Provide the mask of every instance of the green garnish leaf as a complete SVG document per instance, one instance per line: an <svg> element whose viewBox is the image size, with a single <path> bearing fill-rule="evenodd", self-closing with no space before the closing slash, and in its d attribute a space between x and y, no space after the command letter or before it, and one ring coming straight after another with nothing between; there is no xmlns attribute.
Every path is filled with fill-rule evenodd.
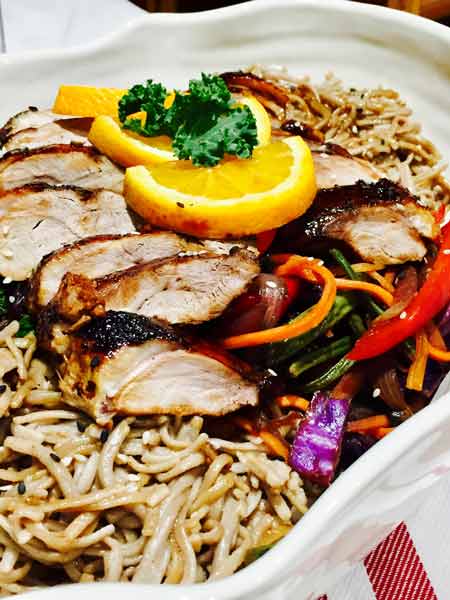
<svg viewBox="0 0 450 600"><path fill-rule="evenodd" d="M253 147L257 144L256 133L256 127L253 116L248 107L234 109L227 114L219 116L215 124L208 128L201 128L202 122L199 122L199 126L193 125L182 126L177 132L173 141L173 148L179 159L191 159L194 165L214 166L224 157L225 153L235 155L241 158L251 158Z"/></svg>
<svg viewBox="0 0 450 600"><path fill-rule="evenodd" d="M172 105L167 109L163 106L168 91L160 84L155 84L152 80L148 80L145 86L135 84L119 102L119 118L124 127L145 136L167 135L173 139L173 151L179 159L192 159L193 164L199 166L215 166L227 153L243 158L251 157L253 149L257 144L257 130L255 118L248 107L233 107L233 99L222 77L202 73L201 78L189 81L189 93L176 92ZM139 119L127 117L132 114L141 111L147 112L144 125Z"/></svg>
<svg viewBox="0 0 450 600"><path fill-rule="evenodd" d="M160 131L164 127L165 111L164 104L167 94L166 88L160 84L154 83L150 78L145 85L136 85L129 89L127 93L120 99L118 107L119 118L124 128L128 129L136 133L147 136L152 136L161 135ZM128 118L128 116L142 111L146 113L146 118L143 125L140 119L134 118Z"/></svg>
<svg viewBox="0 0 450 600"><path fill-rule="evenodd" d="M20 325L19 329L17 333L17 337L24 337L29 333L34 330L35 326L33 321L30 315L26 314L24 314L19 320L19 325Z"/></svg>

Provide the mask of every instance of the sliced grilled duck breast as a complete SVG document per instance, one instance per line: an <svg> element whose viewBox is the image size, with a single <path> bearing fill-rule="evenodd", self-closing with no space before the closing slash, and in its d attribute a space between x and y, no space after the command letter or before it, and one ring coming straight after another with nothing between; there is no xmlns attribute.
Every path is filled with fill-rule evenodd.
<svg viewBox="0 0 450 600"><path fill-rule="evenodd" d="M254 256L248 252L242 251L226 255L205 254L194 256L174 257L150 262L119 271L98 279L90 279L70 273L66 274L52 304L53 309L65 320L77 321L85 314L101 314L106 311L126 311L165 321L172 324L197 324L216 318L223 312L233 299L243 293L252 280L259 272L259 266Z"/></svg>
<svg viewBox="0 0 450 600"><path fill-rule="evenodd" d="M14 116L0 129L0 146L6 152L18 149L34 148L52 144L62 144L77 143L90 145L87 139L89 128L93 119L79 118L56 114L49 111L41 111L31 106L29 109Z"/></svg>
<svg viewBox="0 0 450 600"><path fill-rule="evenodd" d="M92 147L82 146L78 144L56 144L30 150L24 149L9 152L0 159L0 191L8 190L31 183L41 182L53 185L75 185L90 190L105 189L120 193L122 193L124 172L105 156Z"/></svg>
<svg viewBox="0 0 450 600"><path fill-rule="evenodd" d="M345 186L354 184L360 181L373 182L379 179L379 174L370 164L363 160L349 156L344 156L336 153L319 150L313 150L312 154L315 170L316 180L318 189L323 189L332 188L335 186Z"/></svg>
<svg viewBox="0 0 450 600"><path fill-rule="evenodd" d="M96 233L127 233L135 230L122 196L109 191L90 192L79 188L67 187L54 187L41 184L33 184L0 194L0 275L19 281L28 278L44 256L65 244Z"/></svg>
<svg viewBox="0 0 450 600"><path fill-rule="evenodd" d="M407 190L386 179L382 179L374 183L359 182L353 185L336 187L319 192L310 210L301 217L281 228L278 232L273 247L275 251L305 252L319 249L331 239L338 240L348 245L364 260L386 264L397 264L409 261L420 260L426 255L426 248L422 238L432 239L438 234L438 228L431 212L419 206Z"/></svg>
<svg viewBox="0 0 450 600"><path fill-rule="evenodd" d="M192 240L174 233L166 231L156 231L150 233L123 235L110 235L96 236L78 241L74 244L61 248L45 258L39 266L32 280L32 303L36 310L48 305L57 292L63 278L66 273L76 274L91 279L101 278L111 273L158 259L169 257L182 253L188 253L195 254L210 251L216 254L228 254L236 245L224 242Z"/></svg>
<svg viewBox="0 0 450 600"><path fill-rule="evenodd" d="M72 335L69 353L61 367L62 380L60 384L66 402L88 413L101 425L107 424L115 414L143 415L147 414L206 415L223 415L246 405L256 405L258 398L258 387L247 367L231 356L206 344L188 341L169 329L141 316L119 312L108 312L105 317L93 319Z"/></svg>

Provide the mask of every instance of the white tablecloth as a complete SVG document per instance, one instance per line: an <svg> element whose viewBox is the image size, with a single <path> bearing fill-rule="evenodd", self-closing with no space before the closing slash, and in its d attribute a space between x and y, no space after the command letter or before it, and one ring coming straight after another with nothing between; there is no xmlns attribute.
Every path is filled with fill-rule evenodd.
<svg viewBox="0 0 450 600"><path fill-rule="evenodd" d="M6 40L6 48L8 52L72 46L90 42L110 32L121 28L126 21L140 15L144 12L126 0L0 0L0 4ZM438 599L443 600L450 600L450 586L448 582L449 553L450 549L450 477L445 477L443 482L432 489L419 512L406 522L407 529L409 533ZM331 590L322 590L327 594L328 600L376 600L375 594L365 568L362 564L350 570L347 576ZM423 591L405 595L399 590L394 590L390 594L377 597L389 600L424 600Z"/></svg>

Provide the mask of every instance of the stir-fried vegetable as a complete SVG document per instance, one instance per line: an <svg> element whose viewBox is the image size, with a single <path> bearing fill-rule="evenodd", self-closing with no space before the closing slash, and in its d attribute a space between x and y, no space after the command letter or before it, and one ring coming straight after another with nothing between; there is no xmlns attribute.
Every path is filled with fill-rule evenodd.
<svg viewBox="0 0 450 600"><path fill-rule="evenodd" d="M427 325L435 316L441 310L450 302L450 226L448 225L443 229L442 242L436 260L423 286L400 315L391 319L375 322L372 326L357 342L354 348L349 354L349 358L355 360L362 360L374 357L384 353L416 333Z"/></svg>
<svg viewBox="0 0 450 600"><path fill-rule="evenodd" d="M328 486L334 477L337 464L339 460L346 421L350 404L349 399L339 399L331 396L325 392L317 392L312 399L305 418L300 424L295 436L292 446L289 459L290 464L299 474L316 483L323 486Z"/></svg>
<svg viewBox="0 0 450 600"><path fill-rule="evenodd" d="M301 335L276 343L270 345L267 355L267 363L271 365L281 364L304 349L328 330L332 328L357 307L357 301L353 295L343 295L337 294L332 307L326 318L316 327ZM302 318L307 312L307 310L291 321L292 322Z"/></svg>
<svg viewBox="0 0 450 600"><path fill-rule="evenodd" d="M289 372L293 377L297 377L304 372L327 361L343 356L352 346L352 340L350 336L345 336L328 345L321 347L314 351L303 355L302 358L292 363L289 368Z"/></svg>
<svg viewBox="0 0 450 600"><path fill-rule="evenodd" d="M234 301L223 318L227 333L234 336L274 327L279 321L297 295L299 287L299 279L281 277L271 274L264 273L255 278L247 291Z"/></svg>
<svg viewBox="0 0 450 600"><path fill-rule="evenodd" d="M404 392L400 384L397 370L394 366L394 362L388 359L387 361L383 361L378 372L374 375L374 383L375 389L380 389L380 397L387 406L392 409L393 413L398 420L403 421L413 415L411 409L406 402Z"/></svg>
<svg viewBox="0 0 450 600"><path fill-rule="evenodd" d="M261 331L226 338L222 343L226 348L231 349L256 346L295 337L310 330L320 324L328 314L333 304L336 294L336 286L335 279L328 269L323 266L317 261L311 261L304 257L292 255L288 257L284 256L278 259L284 263L277 269L276 274L280 276L297 276L316 280L315 275L323 284L323 290L321 298L317 304L304 314L303 318L284 325Z"/></svg>
<svg viewBox="0 0 450 600"><path fill-rule="evenodd" d="M382 427L387 427L390 425L390 421L386 415L377 415L366 418L347 422L347 431L352 432L364 432L368 431Z"/></svg>
<svg viewBox="0 0 450 600"><path fill-rule="evenodd" d="M345 356L323 374L311 381L303 385L301 389L305 393L312 393L318 390L328 388L335 383L355 365L355 361L350 360Z"/></svg>
<svg viewBox="0 0 450 600"><path fill-rule="evenodd" d="M348 279L336 278L337 289L343 291L360 290L384 302L387 306L391 306L393 302L393 295L379 285L378 285L362 281Z"/></svg>
<svg viewBox="0 0 450 600"><path fill-rule="evenodd" d="M364 276L360 273L356 273L341 251L337 249L333 249L329 251L332 256L341 267L344 271L347 276L350 280L362 282L364 281ZM375 315L380 315L384 312L382 308L367 294L365 298L368 306L371 311Z"/></svg>

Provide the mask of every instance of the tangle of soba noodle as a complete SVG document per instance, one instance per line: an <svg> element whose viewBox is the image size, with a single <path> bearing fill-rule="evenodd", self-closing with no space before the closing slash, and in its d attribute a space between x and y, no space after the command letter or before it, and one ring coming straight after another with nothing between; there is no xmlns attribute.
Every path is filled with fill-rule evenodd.
<svg viewBox="0 0 450 600"><path fill-rule="evenodd" d="M350 154L367 160L394 182L399 182L419 197L423 205L437 209L442 202L446 204L450 201L450 183L444 174L448 165L434 145L421 135L421 126L411 118L412 112L395 90L383 88L367 89L346 88L333 74L327 74L322 84L313 85L308 77L295 77L282 68L270 69L255 65L250 71L281 86L287 91L289 102L285 110L263 97L258 97L274 117L274 121L283 120L293 119L317 129L323 133L325 142L335 143L345 148Z"/></svg>
<svg viewBox="0 0 450 600"><path fill-rule="evenodd" d="M106 439L105 433L81 413L64 406L53 371L41 359L33 357L37 340L32 333L24 338L15 337L19 326L16 320L0 332L0 375L16 373L17 382L0 389L0 411L2 427L0 458L0 588L3 594L23 592L35 587L68 581L79 582L101 581L191 583L217 579L233 573L242 565L249 550L258 545L267 531L294 524L308 508L301 478L282 461L268 457L265 446L258 439L248 438L239 443L209 437L202 429L203 420L199 416L185 419L162 416L151 418L124 418L117 423Z"/></svg>

